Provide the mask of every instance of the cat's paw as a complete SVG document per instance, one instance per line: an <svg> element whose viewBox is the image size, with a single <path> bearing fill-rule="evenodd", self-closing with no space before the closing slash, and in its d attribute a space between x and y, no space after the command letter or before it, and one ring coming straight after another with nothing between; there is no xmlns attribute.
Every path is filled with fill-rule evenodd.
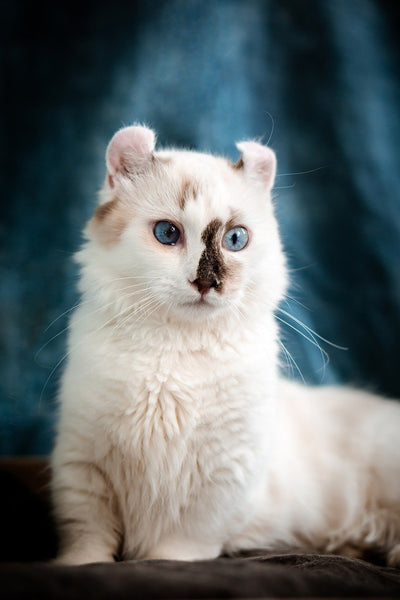
<svg viewBox="0 0 400 600"><path fill-rule="evenodd" d="M393 567L400 568L400 544L396 544L388 553L387 558L387 562L389 566Z"/></svg>
<svg viewBox="0 0 400 600"><path fill-rule="evenodd" d="M71 566L75 566L93 563L108 562L114 562L114 557L110 554L106 552L88 551L67 551L60 554L50 562L55 565Z"/></svg>
<svg viewBox="0 0 400 600"><path fill-rule="evenodd" d="M145 559L148 559L191 561L213 559L218 557L221 552L221 545L217 544L213 544L197 543L191 540L186 540L175 538L169 538L156 545L151 551L146 554Z"/></svg>

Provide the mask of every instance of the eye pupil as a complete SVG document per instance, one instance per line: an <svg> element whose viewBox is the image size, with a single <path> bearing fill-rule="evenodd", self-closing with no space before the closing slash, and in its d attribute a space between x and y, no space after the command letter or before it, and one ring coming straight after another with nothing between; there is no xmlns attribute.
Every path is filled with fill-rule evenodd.
<svg viewBox="0 0 400 600"><path fill-rule="evenodd" d="M175 245L180 237L180 230L173 223L166 221L160 221L155 224L153 229L153 233L156 239L161 243L165 245Z"/></svg>
<svg viewBox="0 0 400 600"><path fill-rule="evenodd" d="M171 238L173 238L175 233L176 229L172 224L166 231L165 233L166 237Z"/></svg>
<svg viewBox="0 0 400 600"><path fill-rule="evenodd" d="M245 248L248 242L249 238L248 231L243 227L239 226L232 229L225 233L223 241L225 248L229 250L234 252L239 251Z"/></svg>

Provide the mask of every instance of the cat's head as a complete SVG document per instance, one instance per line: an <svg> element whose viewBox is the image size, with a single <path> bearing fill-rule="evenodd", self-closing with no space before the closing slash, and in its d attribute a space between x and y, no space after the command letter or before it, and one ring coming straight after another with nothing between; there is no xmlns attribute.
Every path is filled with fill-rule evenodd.
<svg viewBox="0 0 400 600"><path fill-rule="evenodd" d="M242 154L235 164L224 158L200 153L172 149L155 151L155 135L149 128L133 126L119 130L111 140L106 153L107 176L98 207L86 230L89 242L81 257L87 272L119 292L125 304L144 317L157 314L185 320L212 318L224 311L238 314L264 306L272 311L282 296L287 283L283 256L270 196L276 169L275 155L270 149L250 140L236 145Z"/></svg>

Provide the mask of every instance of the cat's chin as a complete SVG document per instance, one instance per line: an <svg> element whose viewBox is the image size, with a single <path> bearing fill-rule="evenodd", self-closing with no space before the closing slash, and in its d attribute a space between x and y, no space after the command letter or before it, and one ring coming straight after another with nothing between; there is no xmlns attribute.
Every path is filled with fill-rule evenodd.
<svg viewBox="0 0 400 600"><path fill-rule="evenodd" d="M226 307L225 303L219 302L213 302L206 298L198 298L200 299L189 300L181 302L174 307L174 313L182 319L191 321L199 319L201 320L211 318L216 315L221 313Z"/></svg>

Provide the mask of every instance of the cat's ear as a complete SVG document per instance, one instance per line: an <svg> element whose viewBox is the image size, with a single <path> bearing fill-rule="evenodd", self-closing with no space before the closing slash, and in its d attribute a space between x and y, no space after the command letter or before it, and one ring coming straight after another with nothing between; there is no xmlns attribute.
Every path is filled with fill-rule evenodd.
<svg viewBox="0 0 400 600"><path fill-rule="evenodd" d="M274 183L276 171L276 157L274 152L268 147L253 141L244 141L236 144L236 146L241 153L241 157L235 166L238 169L243 169L244 173L252 179L260 183L270 191Z"/></svg>
<svg viewBox="0 0 400 600"><path fill-rule="evenodd" d="M106 160L108 175L107 181L110 187L114 187L115 183L115 178L118 173L123 174L135 173L143 169L148 164L150 164L155 146L155 135L153 131L147 127L135 125L121 129L114 135L109 144L106 153Z"/></svg>

